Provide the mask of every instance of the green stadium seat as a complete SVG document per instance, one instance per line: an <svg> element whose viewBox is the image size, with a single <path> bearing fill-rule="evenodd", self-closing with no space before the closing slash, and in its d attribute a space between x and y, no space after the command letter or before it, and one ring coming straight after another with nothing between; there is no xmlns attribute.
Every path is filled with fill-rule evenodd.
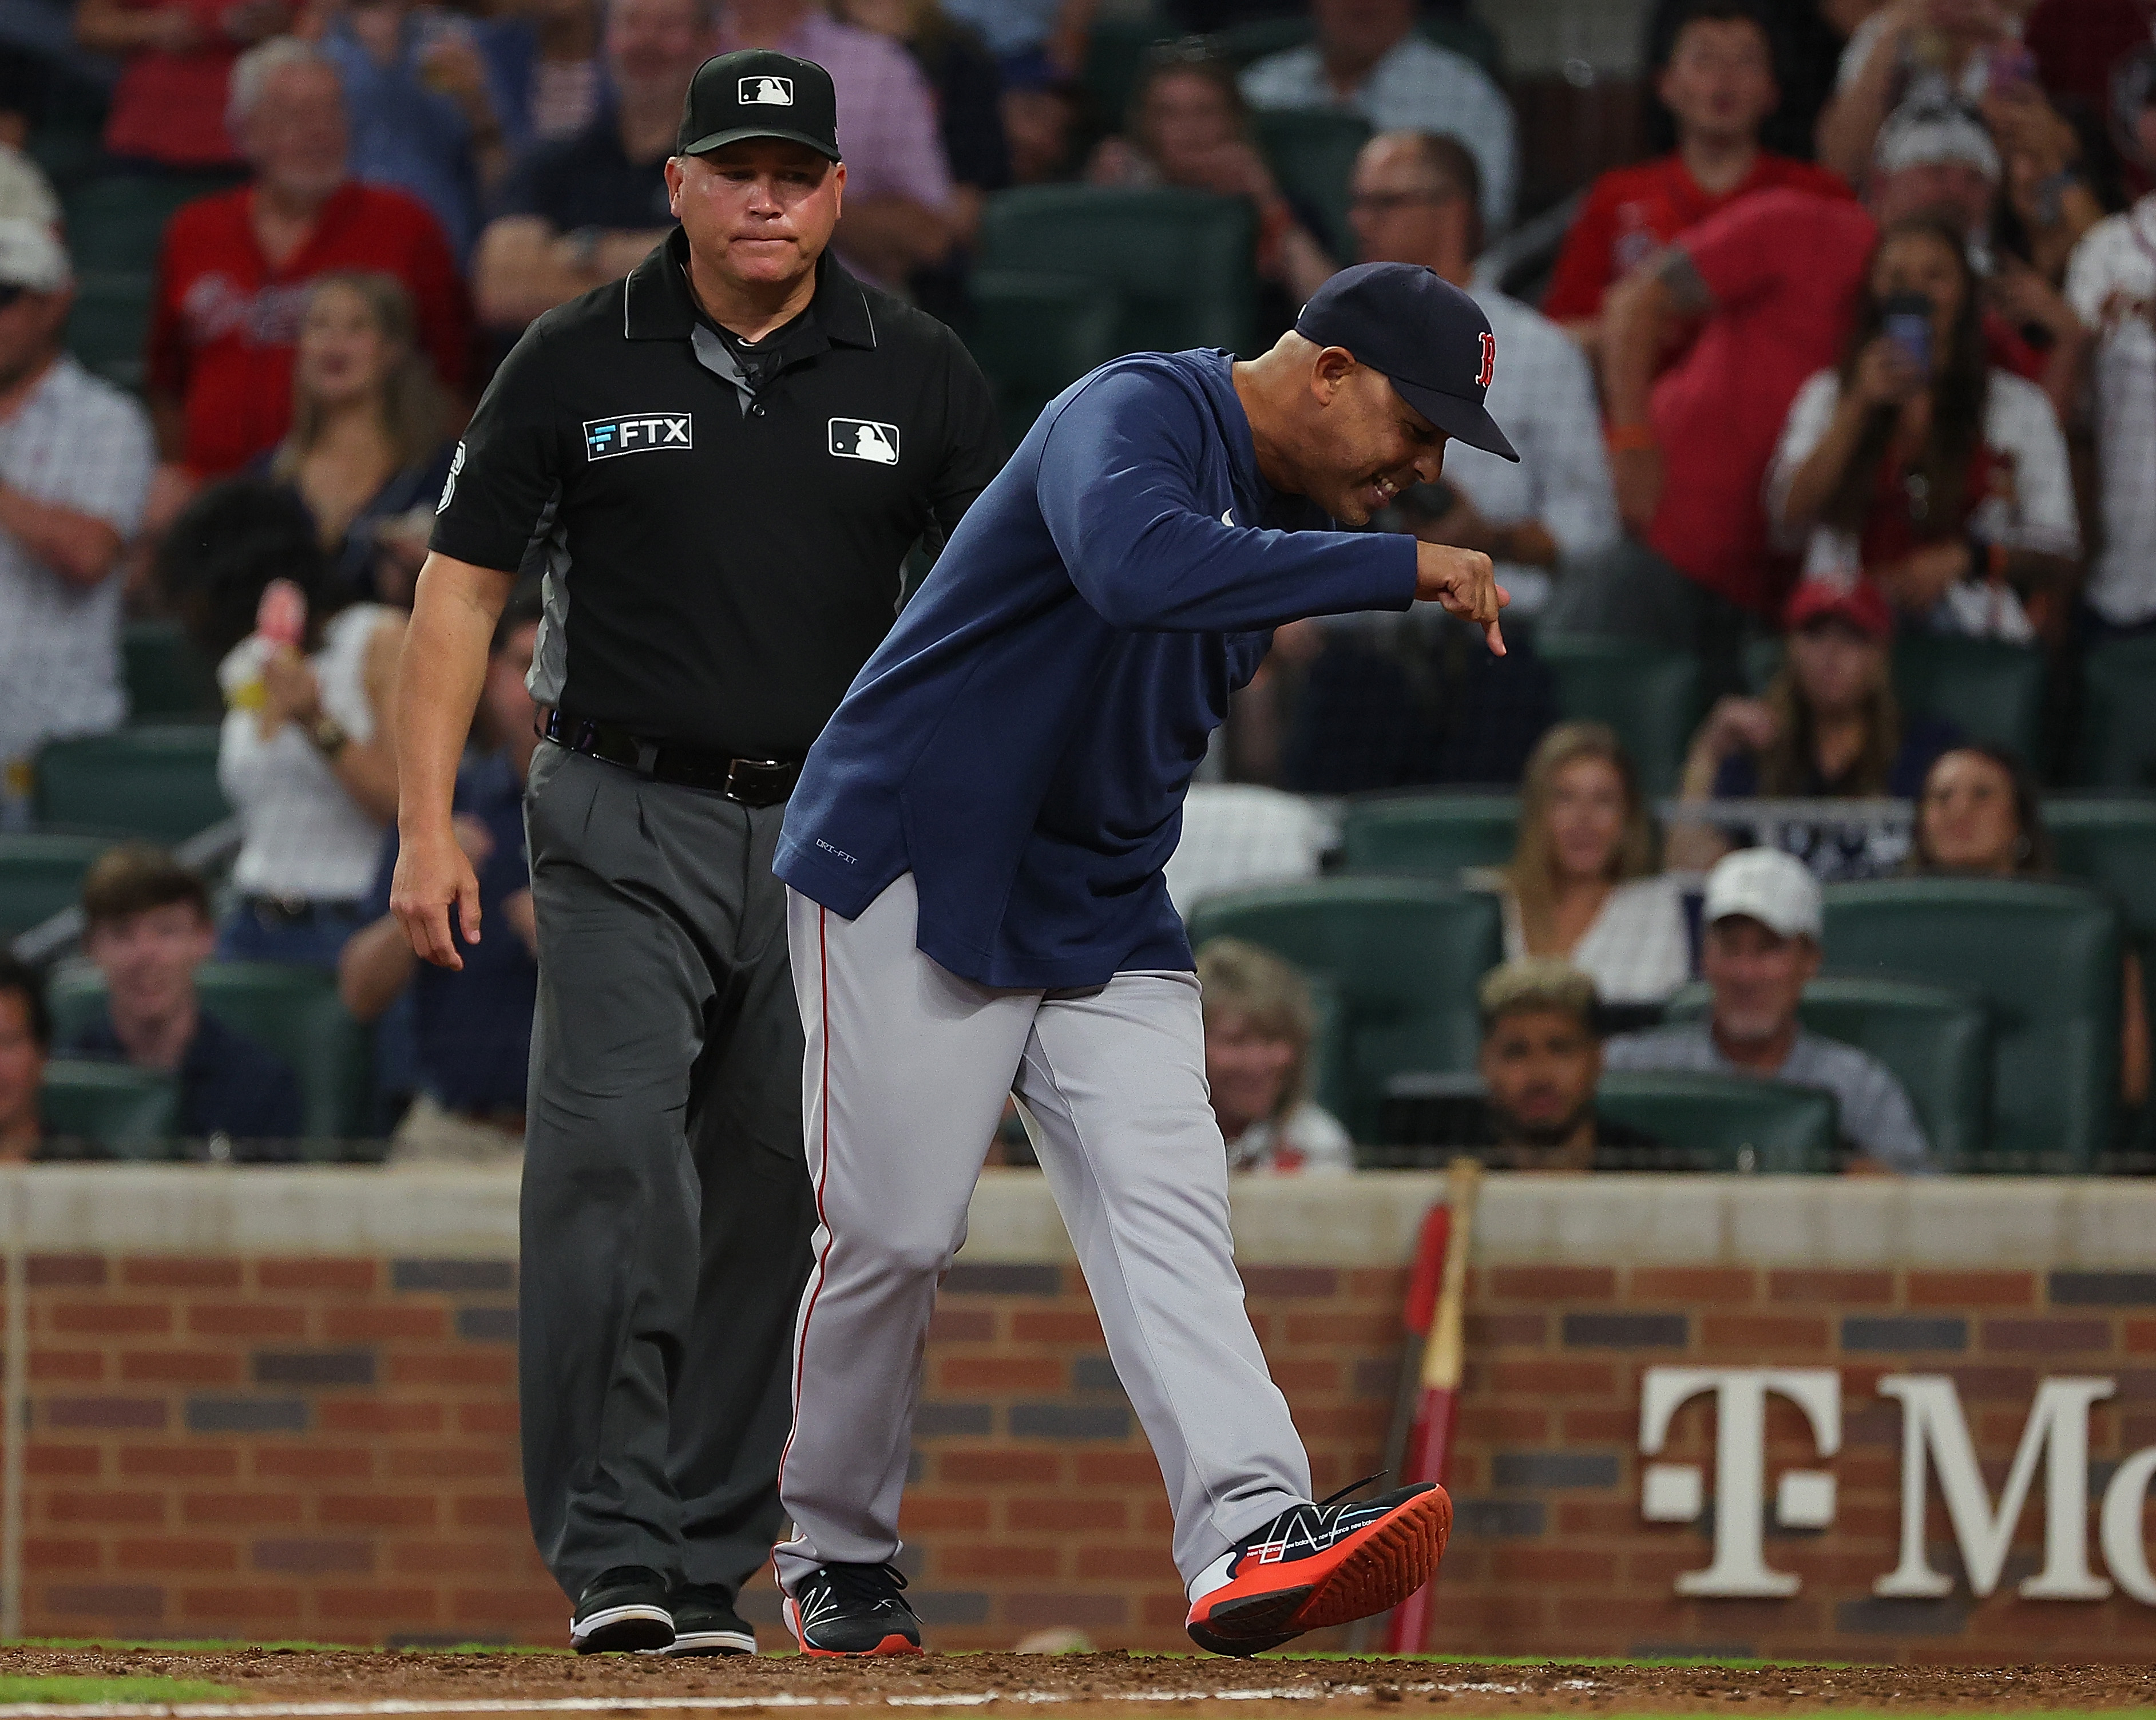
<svg viewBox="0 0 2156 1720"><path fill-rule="evenodd" d="M1502 958L1502 939L1496 898L1413 879L1336 878L1219 896L1197 906L1188 921L1194 945L1221 935L1240 937L1272 950L1337 988L1343 1023L1340 1033L1348 1106L1341 1118L1358 1141L1373 1140L1388 1080L1405 1071L1458 1071L1473 1068L1481 1038L1474 990L1480 976Z"/></svg>
<svg viewBox="0 0 2156 1720"><path fill-rule="evenodd" d="M278 1054L292 1066L300 1087L308 1158L337 1157L341 1143L367 1137L373 1131L372 1035L346 1013L337 997L335 975L321 970L267 963L212 963L198 970L197 983L203 1005L227 1025ZM104 1008L103 977L85 968L64 974L50 988L56 1035L64 1042Z"/></svg>
<svg viewBox="0 0 2156 1720"><path fill-rule="evenodd" d="M177 1139L177 1093L172 1076L116 1063L54 1060L45 1065L40 1106L46 1131L60 1149L54 1156L64 1158L90 1157L134 1160L171 1159L183 1156Z"/></svg>
<svg viewBox="0 0 2156 1720"><path fill-rule="evenodd" d="M1251 116L1251 129L1286 198L1319 221L1318 237L1337 262L1353 259L1358 245L1348 221L1352 175L1358 155L1372 134L1371 126L1358 114L1332 110L1260 110Z"/></svg>
<svg viewBox="0 0 2156 1720"><path fill-rule="evenodd" d="M146 381L147 336L154 293L154 277L146 270L85 268L79 270L65 337L66 348L85 368L120 387L139 392Z"/></svg>
<svg viewBox="0 0 2156 1720"><path fill-rule="evenodd" d="M123 629L121 649L131 719L136 722L192 721L214 721L222 718L223 705L213 671L201 662L177 622L154 619L129 621Z"/></svg>
<svg viewBox="0 0 2156 1720"><path fill-rule="evenodd" d="M1698 659L1692 654L1619 639L1578 635L1543 636L1536 641L1536 653L1553 672L1559 712L1567 719L1594 719L1609 724L1630 754L1644 793L1655 798L1675 793L1680 781L1685 753L1702 712Z"/></svg>
<svg viewBox="0 0 2156 1720"><path fill-rule="evenodd" d="M110 845L103 838L42 833L0 834L0 946L78 902L82 877L99 855Z"/></svg>
<svg viewBox="0 0 2156 1720"><path fill-rule="evenodd" d="M1147 11L1135 14L1109 14L1096 18L1087 32L1086 57L1079 77L1092 110L1092 117L1107 131L1120 131L1124 126L1131 100L1150 49L1176 37L1177 32L1172 22Z"/></svg>
<svg viewBox="0 0 2156 1720"><path fill-rule="evenodd" d="M38 757L35 807L41 825L141 837L167 844L177 843L231 815L217 781L218 731L215 726L197 724L126 727L107 735L52 742Z"/></svg>
<svg viewBox="0 0 2156 1720"><path fill-rule="evenodd" d="M1967 738L2004 747L2032 767L2040 762L2043 740L2045 664L2042 650L1990 640L1904 630L1894 645L1893 670L1896 691L1904 711L1951 721Z"/></svg>
<svg viewBox="0 0 2156 1720"><path fill-rule="evenodd" d="M1770 1173L1816 1173L1831 1171L1835 1164L1837 1105L1831 1093L1739 1076L1702 1072L1610 1071L1604 1075L1596 1090L1598 1114L1647 1132L1668 1147L1696 1158L1705 1168Z"/></svg>
<svg viewBox="0 0 2156 1720"><path fill-rule="evenodd" d="M1249 357L1255 343L1255 213L1247 200L1189 191L1061 185L1018 187L990 198L984 213L978 251L981 268L1086 276L1119 290L1124 301L1114 341L1116 352L1222 347Z"/></svg>
<svg viewBox="0 0 2156 1720"><path fill-rule="evenodd" d="M2156 635L2107 641L2089 649L2083 667L2084 696L2073 771L2074 780L2085 787L2144 789L2156 788Z"/></svg>
<svg viewBox="0 0 2156 1720"><path fill-rule="evenodd" d="M2121 911L2109 897L2079 884L2005 879L1906 878L1830 886L1825 893L1825 948L1829 966L1847 975L1908 979L1954 988L1984 1004L1993 1032L1990 1132L1984 1158L1998 1168L2036 1166L2085 1171L2111 1141L2118 1081L2122 964L2125 931Z"/></svg>
<svg viewBox="0 0 2156 1720"><path fill-rule="evenodd" d="M140 175L112 172L74 187L63 200L70 251L77 269L117 270L147 275L154 270L165 227L173 214L187 203L233 186L233 176L172 174Z"/></svg>
<svg viewBox="0 0 2156 1720"><path fill-rule="evenodd" d="M1502 865L1511 860L1517 841L1518 803L1515 796L1491 793L1436 793L1382 797L1348 803L1341 826L1344 867L1350 873L1419 876L1455 882L1462 869Z"/></svg>
<svg viewBox="0 0 2156 1720"><path fill-rule="evenodd" d="M1123 313L1122 295L1111 286L1088 275L982 269L973 273L969 284L975 314L968 343L995 391L1008 447L1016 448L1048 402L1077 378L1122 352L1117 338Z"/></svg>
<svg viewBox="0 0 2156 1720"><path fill-rule="evenodd" d="M1985 1006L1965 993L1944 987L1888 979L1827 975L1807 986L1799 1014L1805 1028L1855 1046L1880 1059L1907 1090L1936 1155L1943 1166L1956 1170L1979 1161L1986 1143L1991 1089L1990 1024ZM1666 1011L1669 1020L1697 1019L1707 1014L1712 1002L1706 985L1695 983L1671 998Z"/></svg>
<svg viewBox="0 0 2156 1720"><path fill-rule="evenodd" d="M2130 798L2061 798L2046 801L2042 816L2052 843L2057 870L2065 875L2096 884L2116 895L2124 907L2129 927L2140 938L2156 937L2156 799Z"/></svg>

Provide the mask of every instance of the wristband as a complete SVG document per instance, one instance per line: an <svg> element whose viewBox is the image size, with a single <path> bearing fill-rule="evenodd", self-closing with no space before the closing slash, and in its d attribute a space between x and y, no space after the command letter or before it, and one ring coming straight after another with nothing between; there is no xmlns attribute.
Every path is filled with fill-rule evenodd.
<svg viewBox="0 0 2156 1720"><path fill-rule="evenodd" d="M1609 450L1613 453L1649 452L1657 449L1658 442L1652 427L1644 423L1625 425L1609 425L1605 427L1604 439Z"/></svg>

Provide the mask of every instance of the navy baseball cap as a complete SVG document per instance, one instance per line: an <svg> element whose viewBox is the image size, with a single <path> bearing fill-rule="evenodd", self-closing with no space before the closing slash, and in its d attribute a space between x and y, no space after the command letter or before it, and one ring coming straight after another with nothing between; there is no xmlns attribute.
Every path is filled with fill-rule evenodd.
<svg viewBox="0 0 2156 1720"><path fill-rule="evenodd" d="M773 138L803 144L834 162L842 159L836 137L836 96L831 76L820 64L773 50L747 49L711 57L699 68L685 99L675 153L682 156L701 154L751 139Z"/></svg>
<svg viewBox="0 0 2156 1720"><path fill-rule="evenodd" d="M1397 394L1449 436L1516 463L1520 457L1484 407L1496 361L1496 343L1488 320L1474 299L1424 266L1382 261L1356 265L1332 276L1307 301L1296 323L1296 332L1322 347L1338 347L1389 379Z"/></svg>

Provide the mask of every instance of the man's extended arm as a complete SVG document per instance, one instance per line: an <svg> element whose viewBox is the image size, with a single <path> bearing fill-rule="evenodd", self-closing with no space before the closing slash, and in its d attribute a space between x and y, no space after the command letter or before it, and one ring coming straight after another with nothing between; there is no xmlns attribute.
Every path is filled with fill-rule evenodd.
<svg viewBox="0 0 2156 1720"><path fill-rule="evenodd" d="M420 957L443 967L460 970L463 963L450 932L452 907L466 942L480 941L480 896L476 873L454 838L452 814L456 772L481 691L491 638L513 584L513 573L483 567L433 552L421 570L402 656L397 691L400 850L392 888L391 907Z"/></svg>
<svg viewBox="0 0 2156 1720"><path fill-rule="evenodd" d="M575 235L560 235L552 223L538 215L507 215L491 222L481 234L473 266L474 295L480 321L490 327L517 330L557 305L629 273L665 235L665 231L605 230L588 247Z"/></svg>

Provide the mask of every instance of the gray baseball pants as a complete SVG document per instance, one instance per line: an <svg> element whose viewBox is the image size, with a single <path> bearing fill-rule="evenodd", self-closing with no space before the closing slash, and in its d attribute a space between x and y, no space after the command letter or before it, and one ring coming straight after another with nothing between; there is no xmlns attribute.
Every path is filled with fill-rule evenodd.
<svg viewBox="0 0 2156 1720"><path fill-rule="evenodd" d="M1123 973L1098 988L1051 992L991 989L954 976L916 949L915 882L907 874L851 922L790 891L788 928L807 1048L803 1086L808 1163L819 1221L796 1337L795 1425L781 1471L781 1494L795 1534L777 1550L779 1579L789 1586L815 1563L892 1561L926 1335L940 1280L964 1239L968 1207L1006 1094L1015 1092L1081 1263L1116 1367L1158 1460L1174 1511L1173 1557L1187 1583L1240 1538L1311 1495L1307 1457L1250 1327L1232 1253L1224 1149L1207 1098L1199 986L1192 973Z"/></svg>
<svg viewBox="0 0 2156 1720"><path fill-rule="evenodd" d="M519 1357L524 1478L532 1527L543 1559L571 1598L608 1567L644 1564L670 1579L737 1587L763 1564L783 1522L775 1482L789 1416L792 1338L814 1215L801 1153L799 1023L788 971L783 890L769 870L784 809L748 809L714 793L650 782L613 765L542 743L533 760L526 801L540 965L521 1198Z"/></svg>

